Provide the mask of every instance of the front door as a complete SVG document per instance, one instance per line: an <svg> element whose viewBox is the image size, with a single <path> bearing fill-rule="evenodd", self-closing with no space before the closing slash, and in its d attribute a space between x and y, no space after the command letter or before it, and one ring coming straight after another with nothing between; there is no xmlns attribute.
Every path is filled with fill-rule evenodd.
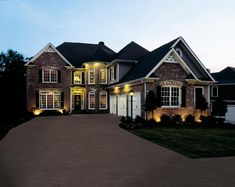
<svg viewBox="0 0 235 187"><path fill-rule="evenodd" d="M75 99L74 97L75 101L74 106L75 110L81 110L81 95L75 95Z"/></svg>

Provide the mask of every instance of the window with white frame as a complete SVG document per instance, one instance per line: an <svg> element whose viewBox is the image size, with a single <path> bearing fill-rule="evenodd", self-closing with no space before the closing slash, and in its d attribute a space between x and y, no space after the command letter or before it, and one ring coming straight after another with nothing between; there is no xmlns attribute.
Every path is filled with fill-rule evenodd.
<svg viewBox="0 0 235 187"><path fill-rule="evenodd" d="M95 84L95 69L94 68L90 68L88 72L88 83L91 84Z"/></svg>
<svg viewBox="0 0 235 187"><path fill-rule="evenodd" d="M58 91L43 91L39 92L39 99L40 103L39 108L44 109L59 109L61 104L61 93Z"/></svg>
<svg viewBox="0 0 235 187"><path fill-rule="evenodd" d="M163 108L164 106L167 107L179 107L180 105L180 88L176 86L162 86L161 89L162 104Z"/></svg>
<svg viewBox="0 0 235 187"><path fill-rule="evenodd" d="M218 86L212 86L211 91L211 96L214 97L218 97Z"/></svg>
<svg viewBox="0 0 235 187"><path fill-rule="evenodd" d="M89 109L90 109L94 110L95 108L95 91L90 91L88 94L88 99L89 103L88 101Z"/></svg>
<svg viewBox="0 0 235 187"><path fill-rule="evenodd" d="M42 78L44 79L42 79L43 83L57 83L58 81L58 70L48 69L44 69L42 72L42 76L43 74Z"/></svg>
<svg viewBox="0 0 235 187"><path fill-rule="evenodd" d="M101 68L99 72L100 82L100 84L107 84L107 69L105 68Z"/></svg>
<svg viewBox="0 0 235 187"><path fill-rule="evenodd" d="M110 72L109 70L110 76L109 74L110 78L110 81L112 81L116 79L116 66L112 66L111 68L110 66Z"/></svg>
<svg viewBox="0 0 235 187"><path fill-rule="evenodd" d="M99 95L99 108L102 109L107 109L107 92L105 91L101 91Z"/></svg>
<svg viewBox="0 0 235 187"><path fill-rule="evenodd" d="M74 84L82 84L82 72L78 71L74 72Z"/></svg>

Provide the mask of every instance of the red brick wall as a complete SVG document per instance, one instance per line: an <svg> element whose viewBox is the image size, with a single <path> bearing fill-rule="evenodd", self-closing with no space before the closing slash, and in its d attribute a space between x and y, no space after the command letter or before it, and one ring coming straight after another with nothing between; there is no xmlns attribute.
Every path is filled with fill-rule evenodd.
<svg viewBox="0 0 235 187"><path fill-rule="evenodd" d="M28 112L33 110L31 109L36 107L36 94L39 90L40 89L44 89L46 88L51 89L55 89L59 90L64 93L64 107L68 112L70 108L70 97L71 75L71 70L66 69L65 66L66 64L57 53L49 52L44 52L43 54L38 57L35 61L30 63L30 65L36 65L32 67L27 67L27 74L26 72L27 80L27 108ZM50 67L61 71L61 82L59 83L40 83L39 80L39 69L48 68L46 67Z"/></svg>

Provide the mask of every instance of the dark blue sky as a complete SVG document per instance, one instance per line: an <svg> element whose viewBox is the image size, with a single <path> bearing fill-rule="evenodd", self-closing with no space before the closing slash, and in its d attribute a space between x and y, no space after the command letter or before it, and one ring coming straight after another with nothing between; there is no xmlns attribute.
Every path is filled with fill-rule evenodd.
<svg viewBox="0 0 235 187"><path fill-rule="evenodd" d="M192 48L207 68L216 71L220 70L227 66L235 66L235 52L234 54L235 32L235 1L229 0L163 0L165 1L156 0L82 0L73 1L69 0L52 1L38 0L0 0L0 51L5 51L10 48L18 51L22 53L26 56L33 56L50 41L56 46L65 41L78 42L98 43L100 41L104 41L106 45L117 51L131 41L135 41L147 49L152 50L167 42L179 36L183 36L186 41Z"/></svg>

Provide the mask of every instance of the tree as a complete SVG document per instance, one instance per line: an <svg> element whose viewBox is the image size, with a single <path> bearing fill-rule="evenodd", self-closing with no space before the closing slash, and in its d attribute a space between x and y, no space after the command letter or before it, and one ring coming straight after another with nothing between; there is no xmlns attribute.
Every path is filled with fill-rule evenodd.
<svg viewBox="0 0 235 187"><path fill-rule="evenodd" d="M225 116L225 115L227 111L227 105L225 101L219 97L215 100L215 101L212 106L212 115L215 116L220 116L220 120L221 120L221 116Z"/></svg>
<svg viewBox="0 0 235 187"><path fill-rule="evenodd" d="M26 94L25 92L26 88L25 77L25 69L24 65L26 61L22 54L21 54L16 51L10 49L6 53L2 52L0 54L0 66L1 78L0 83L1 81L1 87L0 98L2 98L1 107L0 111L1 110L4 112L9 113L13 113L18 114L24 111L25 111L25 98Z"/></svg>
<svg viewBox="0 0 235 187"><path fill-rule="evenodd" d="M152 114L152 118L154 118L154 111L157 107L158 101L157 103L157 99L154 92L153 91L149 91L146 97L145 106L145 111L147 112L151 112Z"/></svg>
<svg viewBox="0 0 235 187"><path fill-rule="evenodd" d="M208 104L204 96L202 94L198 96L196 100L196 109L199 109L201 112L201 116L202 114L202 112L206 110L208 108Z"/></svg>

